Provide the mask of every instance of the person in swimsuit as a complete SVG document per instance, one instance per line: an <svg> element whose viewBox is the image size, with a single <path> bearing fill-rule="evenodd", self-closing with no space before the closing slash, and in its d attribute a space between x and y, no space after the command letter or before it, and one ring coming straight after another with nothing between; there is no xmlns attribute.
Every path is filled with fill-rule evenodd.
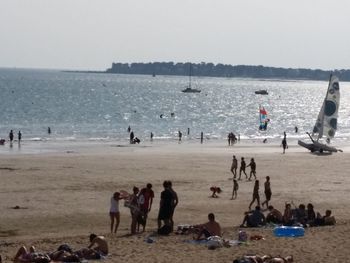
<svg viewBox="0 0 350 263"><path fill-rule="evenodd" d="M253 198L249 206L249 210L251 210L251 207L254 202L257 201L257 204L260 208L260 203L259 188L259 180L256 180L255 183L253 191Z"/></svg>
<svg viewBox="0 0 350 263"><path fill-rule="evenodd" d="M266 199L262 204L263 207L265 203L267 207L269 206L269 202L271 199L272 193L270 183L270 177L268 176L266 176L266 180L264 184L264 192Z"/></svg>
<svg viewBox="0 0 350 263"><path fill-rule="evenodd" d="M111 221L110 228L111 233L113 233L114 221L115 223L114 233L116 233L120 222L119 201L123 198L121 198L119 192L115 192L111 198L111 202L110 211L109 213Z"/></svg>
<svg viewBox="0 0 350 263"><path fill-rule="evenodd" d="M248 178L248 177L245 170L246 168L246 163L244 159L244 157L241 158L241 163L239 176L238 180L241 180L241 177L242 171L245 175L247 180Z"/></svg>
<svg viewBox="0 0 350 263"><path fill-rule="evenodd" d="M249 167L250 165L251 168L249 180L251 180L253 174L255 179L256 179L256 164L253 157L252 159L251 157L251 161L247 167Z"/></svg>
<svg viewBox="0 0 350 263"><path fill-rule="evenodd" d="M234 154L233 157L230 171L231 171L235 180L237 173L238 162Z"/></svg>
<svg viewBox="0 0 350 263"><path fill-rule="evenodd" d="M208 214L208 222L200 225L196 225L194 226L195 232L198 232L198 236L195 238L198 240L200 240L204 235L206 239L207 238L211 236L222 236L221 227L219 223L215 221L215 216L213 213L209 213L211 214Z"/></svg>

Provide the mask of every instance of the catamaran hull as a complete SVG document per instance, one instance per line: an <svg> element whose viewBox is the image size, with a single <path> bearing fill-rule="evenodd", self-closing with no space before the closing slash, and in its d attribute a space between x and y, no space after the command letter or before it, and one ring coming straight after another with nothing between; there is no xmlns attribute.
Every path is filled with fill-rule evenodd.
<svg viewBox="0 0 350 263"><path fill-rule="evenodd" d="M298 140L298 145L299 145L311 151L312 152L321 152L319 153L326 152L339 152L337 151L339 150L334 147L329 146L325 144L320 143L315 141L311 143L306 143L300 140Z"/></svg>

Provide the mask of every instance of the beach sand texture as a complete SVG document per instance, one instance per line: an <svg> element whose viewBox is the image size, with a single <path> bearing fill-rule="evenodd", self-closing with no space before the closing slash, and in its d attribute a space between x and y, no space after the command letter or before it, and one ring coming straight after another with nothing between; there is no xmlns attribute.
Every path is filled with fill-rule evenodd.
<svg viewBox="0 0 350 263"><path fill-rule="evenodd" d="M284 156L279 145L239 144L229 148L224 142L199 145L170 143L166 144L123 145L103 144L99 146L80 148L73 148L69 151L43 154L0 155L0 254L5 262L9 261L21 245L35 245L40 251L54 251L61 243L67 243L76 249L88 245L88 235L93 232L107 237L110 247L110 255L105 261L112 262L229 262L245 254L294 255L294 262L350 262L347 251L350 247L350 203L349 152L321 156L309 153L300 147L292 145ZM245 229L248 235L258 234L264 236L265 240L251 241L246 245L208 250L205 246L185 243L193 236L172 234L167 237L155 237L155 243L147 243L143 240L156 229L160 196L163 180L171 180L179 198L179 204L174 215L175 225L206 223L208 213L213 212L225 231L224 239L238 239L239 226L252 198L253 182L243 180L239 182L238 198L230 201L232 189L232 175L229 170L233 153L239 161L243 155L248 163L253 156L257 164L257 176L260 181L260 196L264 201L263 184L266 176L270 176L273 195L271 204L283 212L285 202L293 201L295 205L313 203L316 211L324 215L325 209L331 209L337 220L337 226L312 228L306 229L305 236L300 238L274 238L271 228ZM121 223L116 236L109 234L109 203L113 192L121 190L131 191L133 186L144 187L148 182L152 183L155 197L145 233L129 236L131 219L129 210L120 203L121 215ZM224 190L217 198L210 198L210 186L217 186ZM12 209L17 205L21 209Z"/></svg>

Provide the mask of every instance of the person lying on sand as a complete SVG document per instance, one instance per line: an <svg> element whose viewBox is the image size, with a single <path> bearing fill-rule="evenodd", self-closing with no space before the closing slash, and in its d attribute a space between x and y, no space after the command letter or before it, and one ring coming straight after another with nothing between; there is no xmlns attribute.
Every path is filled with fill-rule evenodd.
<svg viewBox="0 0 350 263"><path fill-rule="evenodd" d="M292 256L288 256L284 258L282 257L272 257L268 255L261 256L255 255L247 255L243 257L244 258L234 260L233 263L291 263L293 262L293 258Z"/></svg>
<svg viewBox="0 0 350 263"><path fill-rule="evenodd" d="M207 238L211 236L222 236L221 227L219 223L215 221L215 216L213 213L209 213L208 216L208 222L203 224L192 226L194 227L194 231L198 234L196 238L194 239L199 240L202 238L203 235L206 239Z"/></svg>
<svg viewBox="0 0 350 263"><path fill-rule="evenodd" d="M16 263L27 263L31 262L38 263L47 263L51 261L50 257L46 254L44 253L40 253L36 252L35 247L33 246L30 247L28 251L25 246L21 246L23 247L20 247L15 256L13 260Z"/></svg>

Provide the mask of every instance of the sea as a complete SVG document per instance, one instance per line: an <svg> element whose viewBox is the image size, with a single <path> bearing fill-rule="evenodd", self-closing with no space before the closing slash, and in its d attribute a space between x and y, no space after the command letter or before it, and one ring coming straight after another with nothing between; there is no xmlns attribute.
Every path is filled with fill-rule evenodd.
<svg viewBox="0 0 350 263"><path fill-rule="evenodd" d="M58 142L81 141L106 141L129 142L128 126L141 141L149 141L151 132L154 134L154 140L165 141L175 141L178 137L178 131L183 132L183 139L192 142L197 142L202 131L206 140L226 140L228 133L232 131L243 140L259 140L265 138L272 140L280 140L285 130L289 138L306 138L306 132L311 131L318 115L328 87L328 80L321 81L295 80L277 80L235 78L192 77L192 88L201 89L201 93L184 93L180 91L190 84L188 76L162 76L64 72L59 70L7 69L0 69L0 138L8 139L9 130L13 130L16 138L20 129L24 141L53 141ZM350 83L340 81L341 100L339 109L338 128L335 140L347 142L350 138ZM259 131L259 105L266 109L270 121L266 131ZM268 89L268 95L255 95L254 90ZM52 131L48 135L48 126ZM295 126L299 128L295 133Z"/></svg>

